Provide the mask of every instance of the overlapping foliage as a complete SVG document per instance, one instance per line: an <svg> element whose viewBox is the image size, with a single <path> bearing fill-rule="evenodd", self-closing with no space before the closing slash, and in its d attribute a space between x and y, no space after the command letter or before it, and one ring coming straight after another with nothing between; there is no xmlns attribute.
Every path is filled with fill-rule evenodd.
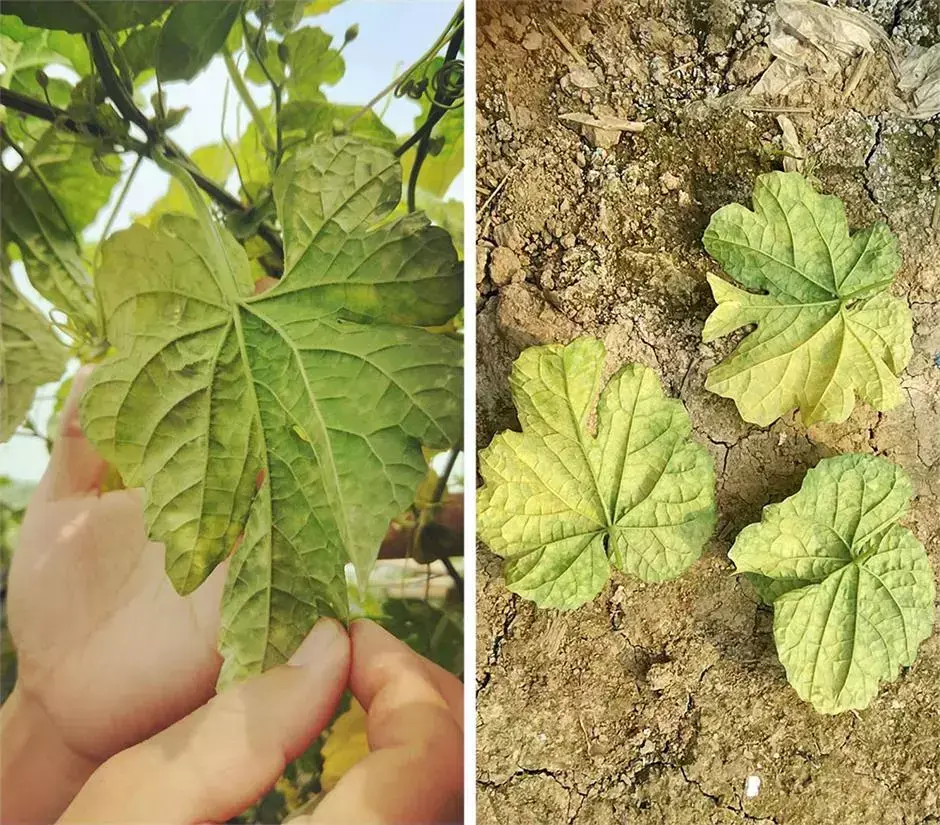
<svg viewBox="0 0 940 825"><path fill-rule="evenodd" d="M2 7L0 42L3 146L14 159L1 173L4 320L0 348L3 436L20 425L37 385L60 378L67 354L98 363L82 406L86 432L129 484L146 487L148 529L167 546L167 572L181 593L192 591L218 563L232 556L223 608L223 683L282 661L320 614L346 615L345 562L352 561L365 578L390 521L408 508L427 473L424 451L453 447L460 436L460 343L452 322L460 307L459 264L449 232L403 204L402 164L409 176L405 190L439 223L456 226L442 198L462 166L460 95L444 98L431 86L417 94L422 109L414 138L396 135L371 108L329 101L325 91L345 74L345 48L357 38L354 26L339 43L313 23L338 0L244 0L23 3L11 0ZM190 81L215 59L228 71L227 105L243 105L250 123L236 139L221 138L186 155L171 137L188 112L168 107L170 84ZM140 165L151 161L174 174L165 195L129 229L111 233L111 225ZM452 66L462 35L460 12L439 40L408 72L409 77L433 77L445 46ZM7 274L9 258L46 303L48 317L22 298ZM87 242L89 228L109 201L116 205L97 247ZM129 152L138 156L129 168L119 157Z"/></svg>

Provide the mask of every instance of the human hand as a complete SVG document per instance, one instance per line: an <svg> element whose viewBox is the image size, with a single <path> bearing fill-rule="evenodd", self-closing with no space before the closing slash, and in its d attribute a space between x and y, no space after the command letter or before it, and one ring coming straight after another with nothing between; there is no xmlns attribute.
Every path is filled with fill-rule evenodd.
<svg viewBox="0 0 940 825"><path fill-rule="evenodd" d="M5 721L13 711L45 727L41 737L61 754L64 769L74 762L85 775L110 756L166 727L210 698L221 662L216 650L220 601L225 572L221 565L195 593L183 599L176 593L165 574L163 545L146 540L141 490L97 492L107 466L80 432L76 415L85 372L77 377L62 415L62 426L46 471L27 510L11 566L7 592L8 622L18 656L17 685L4 710ZM26 770L9 747L3 747L4 821L49 821L63 811L71 796L56 800L46 786L40 797L48 807L36 809L39 799L21 782L11 780L10 765ZM65 782L55 787L67 794Z"/></svg>
<svg viewBox="0 0 940 825"><path fill-rule="evenodd" d="M462 685L455 677L418 655L374 623L363 619L352 623L348 637L340 624L327 618L318 623L288 663L229 689L168 729L112 758L97 770L62 817L59 823L196 823L225 821L244 810L274 784L287 762L302 753L329 722L347 684L366 712L370 753L341 779L310 815L292 820L293 825L396 825L460 821L462 777Z"/></svg>

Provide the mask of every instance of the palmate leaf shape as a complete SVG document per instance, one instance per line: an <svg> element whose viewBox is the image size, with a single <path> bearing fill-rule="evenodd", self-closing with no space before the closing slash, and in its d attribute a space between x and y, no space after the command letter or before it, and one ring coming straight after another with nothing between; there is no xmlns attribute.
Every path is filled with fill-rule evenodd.
<svg viewBox="0 0 940 825"><path fill-rule="evenodd" d="M623 367L598 396L604 357L603 343L584 337L568 345L539 346L525 350L514 363L510 383L523 432L502 432L480 455L480 471L485 483L478 495L478 532L490 549L507 560L505 572L508 588L543 607L574 609L596 596L609 577L610 565L649 582L676 578L699 556L715 525L714 468L709 452L689 438L692 426L681 402L665 397L657 376L649 368L634 364ZM588 420L596 409L597 436L588 433Z"/></svg>
<svg viewBox="0 0 940 825"><path fill-rule="evenodd" d="M274 289L255 297L246 254L196 200L203 217L162 216L151 229L136 225L106 241L97 281L117 356L95 370L83 400L83 428L105 457L119 467L128 485L146 487L145 517L151 537L166 544L166 571L180 593L190 593L234 548L222 605L222 685L285 660L321 614L346 615L344 563L352 560L363 578L374 561L390 520L408 507L427 469L420 446L446 448L460 437L461 404L460 342L419 328L445 322L461 305L459 266L449 237L419 214L379 222L397 205L401 190L400 166L390 152L350 138L333 138L301 148L278 171L273 188L285 245L285 275Z"/></svg>
<svg viewBox="0 0 940 825"><path fill-rule="evenodd" d="M912 321L907 304L886 293L901 262L895 238L882 222L850 236L842 204L837 198L818 194L800 174L775 172L758 177L753 194L754 212L734 203L716 211L702 239L706 249L738 283L755 292L744 291L712 275L708 279L718 306L704 324L703 339L708 342L748 325L757 325L728 359L709 371L705 387L717 394L734 400L743 419L764 427L797 407L806 426L822 421L843 422L853 410L856 393L877 410L888 410L902 401L897 377L911 358Z"/></svg>
<svg viewBox="0 0 940 825"><path fill-rule="evenodd" d="M900 667L913 664L919 644L930 635L934 616L935 587L932 569L923 546L909 530L897 524L907 511L913 488L903 470L884 459L869 455L851 454L825 459L807 473L799 492L782 502L765 507L761 523L747 526L738 536L729 555L739 571L747 574L764 600L773 604L775 645L790 682L801 698L825 714L867 707L878 691L879 683L896 679Z"/></svg>

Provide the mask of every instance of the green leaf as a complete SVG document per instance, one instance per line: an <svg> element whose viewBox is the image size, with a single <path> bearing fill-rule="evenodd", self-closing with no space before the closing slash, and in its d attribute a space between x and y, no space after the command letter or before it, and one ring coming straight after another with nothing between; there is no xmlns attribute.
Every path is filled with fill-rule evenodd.
<svg viewBox="0 0 940 825"><path fill-rule="evenodd" d="M241 0L200 0L200 2L182 2L174 6L163 26L158 46L156 67L158 76L162 81L190 80L204 68L225 43L229 32L238 17Z"/></svg>
<svg viewBox="0 0 940 825"><path fill-rule="evenodd" d="M232 156L224 144L212 144L195 149L190 156L195 165L206 177L223 185L234 167ZM192 205L182 185L175 179L171 178L167 192L142 216L136 216L135 220L147 226L153 225L160 216L170 213L194 214Z"/></svg>
<svg viewBox="0 0 940 825"><path fill-rule="evenodd" d="M5 67L0 84L8 88L12 76L21 71L28 70L32 72L52 64L69 66L82 76L90 70L90 60L87 48L80 36L28 26L15 16L5 14L0 19L0 62Z"/></svg>
<svg viewBox="0 0 940 825"><path fill-rule="evenodd" d="M90 15L82 8L82 4L73 0L44 0L40 2L33 0L4 0L4 12L17 15L28 25L46 29L80 33L96 31L100 28L96 15L112 32L151 22L161 16L171 4L170 0L88 0L84 3L94 14Z"/></svg>
<svg viewBox="0 0 940 825"><path fill-rule="evenodd" d="M708 342L747 325L757 325L730 357L709 371L705 386L714 393L734 400L743 419L764 426L797 407L806 426L821 421L840 422L850 416L857 394L877 410L888 410L902 401L898 378L911 357L912 322L908 306L887 292L901 263L896 240L883 222L850 236L842 204L836 197L819 195L800 174L775 172L758 177L754 192L754 213L735 203L715 212L703 238L706 249L747 292L711 275L708 279L718 305L706 322L702 338Z"/></svg>
<svg viewBox="0 0 940 825"><path fill-rule="evenodd" d="M143 73L156 68L158 51L163 27L156 25L135 29L128 36L121 46L121 50L130 70L132 77L136 78Z"/></svg>
<svg viewBox="0 0 940 825"><path fill-rule="evenodd" d="M933 574L924 548L911 532L897 523L906 513L913 488L903 470L884 459L867 455L844 455L825 459L807 473L799 492L782 502L765 507L761 522L747 527L738 536L729 556L740 572L761 577L764 595L770 595L774 608L774 634L778 652L789 681L802 699L824 714L867 707L877 693L880 682L896 680L900 667L913 664L919 644L932 633L935 591Z"/></svg>
<svg viewBox="0 0 940 825"><path fill-rule="evenodd" d="M304 9L304 16L317 16L326 13L335 7L341 4L345 0L312 0L312 2L306 2Z"/></svg>
<svg viewBox="0 0 940 825"><path fill-rule="evenodd" d="M105 242L97 281L117 356L95 369L81 406L84 431L131 485L146 487L145 517L151 537L165 543L167 572L180 593L190 593L234 547L222 607L222 685L285 660L320 615L346 615L345 562L352 561L365 578L391 520L409 505L427 469L420 446L445 447L460 438L461 408L460 342L419 328L444 321L461 305L461 275L449 237L417 214L394 222L379 222L398 202L401 183L398 162L386 151L349 138L316 141L282 165L273 188L285 246L285 275L274 289L254 298L248 258L229 233L211 222L203 204L201 223L185 216L163 216L152 230L136 225Z"/></svg>
<svg viewBox="0 0 940 825"><path fill-rule="evenodd" d="M480 455L480 471L485 483L478 496L478 531L493 551L507 560L506 579L509 589L545 607L573 609L595 597L607 580L611 565L649 582L676 578L698 558L715 525L714 468L709 452L689 438L692 427L682 403L665 397L655 373L642 365L630 364L618 371L597 398L604 358L603 343L584 337L566 346L539 346L524 351L513 365L510 383L523 432L501 433ZM588 421L597 413L597 436L588 433Z"/></svg>
<svg viewBox="0 0 940 825"><path fill-rule="evenodd" d="M319 101L301 101L288 103L281 109L280 120L285 141L306 141L321 135L331 135L337 122L344 123L353 115L359 112L361 107L347 104L335 104L324 100ZM371 109L356 118L347 134L358 136L391 150L397 149L398 141L393 131L385 125Z"/></svg>
<svg viewBox="0 0 940 825"><path fill-rule="evenodd" d="M88 51L81 37L58 31L50 31L25 25L17 16L3 14L0 18L0 63L4 67L0 79L0 86L40 100L48 98L53 105L64 107L69 101L72 85L60 78L49 78L44 90L37 81L37 71L52 65L60 65L72 68L81 76L90 70ZM9 137L28 152L39 137L53 128L43 120L4 109L0 113Z"/></svg>
<svg viewBox="0 0 940 825"><path fill-rule="evenodd" d="M32 162L53 193L71 228L79 232L93 222L102 208L107 204L121 176L121 163L116 154L100 155L92 145L65 139L57 141L32 157ZM30 197L39 202L46 195L39 182L31 172L23 176L23 186L28 189Z"/></svg>
<svg viewBox="0 0 940 825"><path fill-rule="evenodd" d="M5 265L0 275L0 387L0 443L8 440L23 421L31 406L37 387L56 380L61 376L66 364L66 349L56 337L47 321L16 289Z"/></svg>
<svg viewBox="0 0 940 825"><path fill-rule="evenodd" d="M270 15L270 22L275 31L281 34L286 34L298 25L304 15L305 0L276 0L272 4Z"/></svg>
<svg viewBox="0 0 940 825"><path fill-rule="evenodd" d="M64 227L60 215L44 191L30 187L26 176L17 177L4 169L0 174L0 225L5 249L12 243L18 248L31 284L44 298L77 322L93 325L97 315L92 285L73 234Z"/></svg>
<svg viewBox="0 0 940 825"><path fill-rule="evenodd" d="M313 100L324 100L324 95L321 89L322 85L334 85L341 80L345 72L345 64L339 52L331 47L333 37L317 27L307 27L292 32L283 39L289 51L290 65L290 73L285 86L288 101Z"/></svg>

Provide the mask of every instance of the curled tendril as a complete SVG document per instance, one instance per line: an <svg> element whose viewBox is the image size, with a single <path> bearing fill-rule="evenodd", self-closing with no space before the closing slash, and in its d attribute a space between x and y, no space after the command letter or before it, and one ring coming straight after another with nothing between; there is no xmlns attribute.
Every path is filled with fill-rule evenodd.
<svg viewBox="0 0 940 825"><path fill-rule="evenodd" d="M394 90L395 97L408 97L415 100L425 97L446 109L454 109L463 105L464 63L460 60L452 60L441 63L429 61L417 67L399 81ZM438 98L438 91L442 92Z"/></svg>
<svg viewBox="0 0 940 825"><path fill-rule="evenodd" d="M110 344L99 335L93 325L74 316L70 316L59 308L52 308L49 313L50 323L53 328L68 339L68 344L83 363L90 363L98 361L107 353Z"/></svg>

